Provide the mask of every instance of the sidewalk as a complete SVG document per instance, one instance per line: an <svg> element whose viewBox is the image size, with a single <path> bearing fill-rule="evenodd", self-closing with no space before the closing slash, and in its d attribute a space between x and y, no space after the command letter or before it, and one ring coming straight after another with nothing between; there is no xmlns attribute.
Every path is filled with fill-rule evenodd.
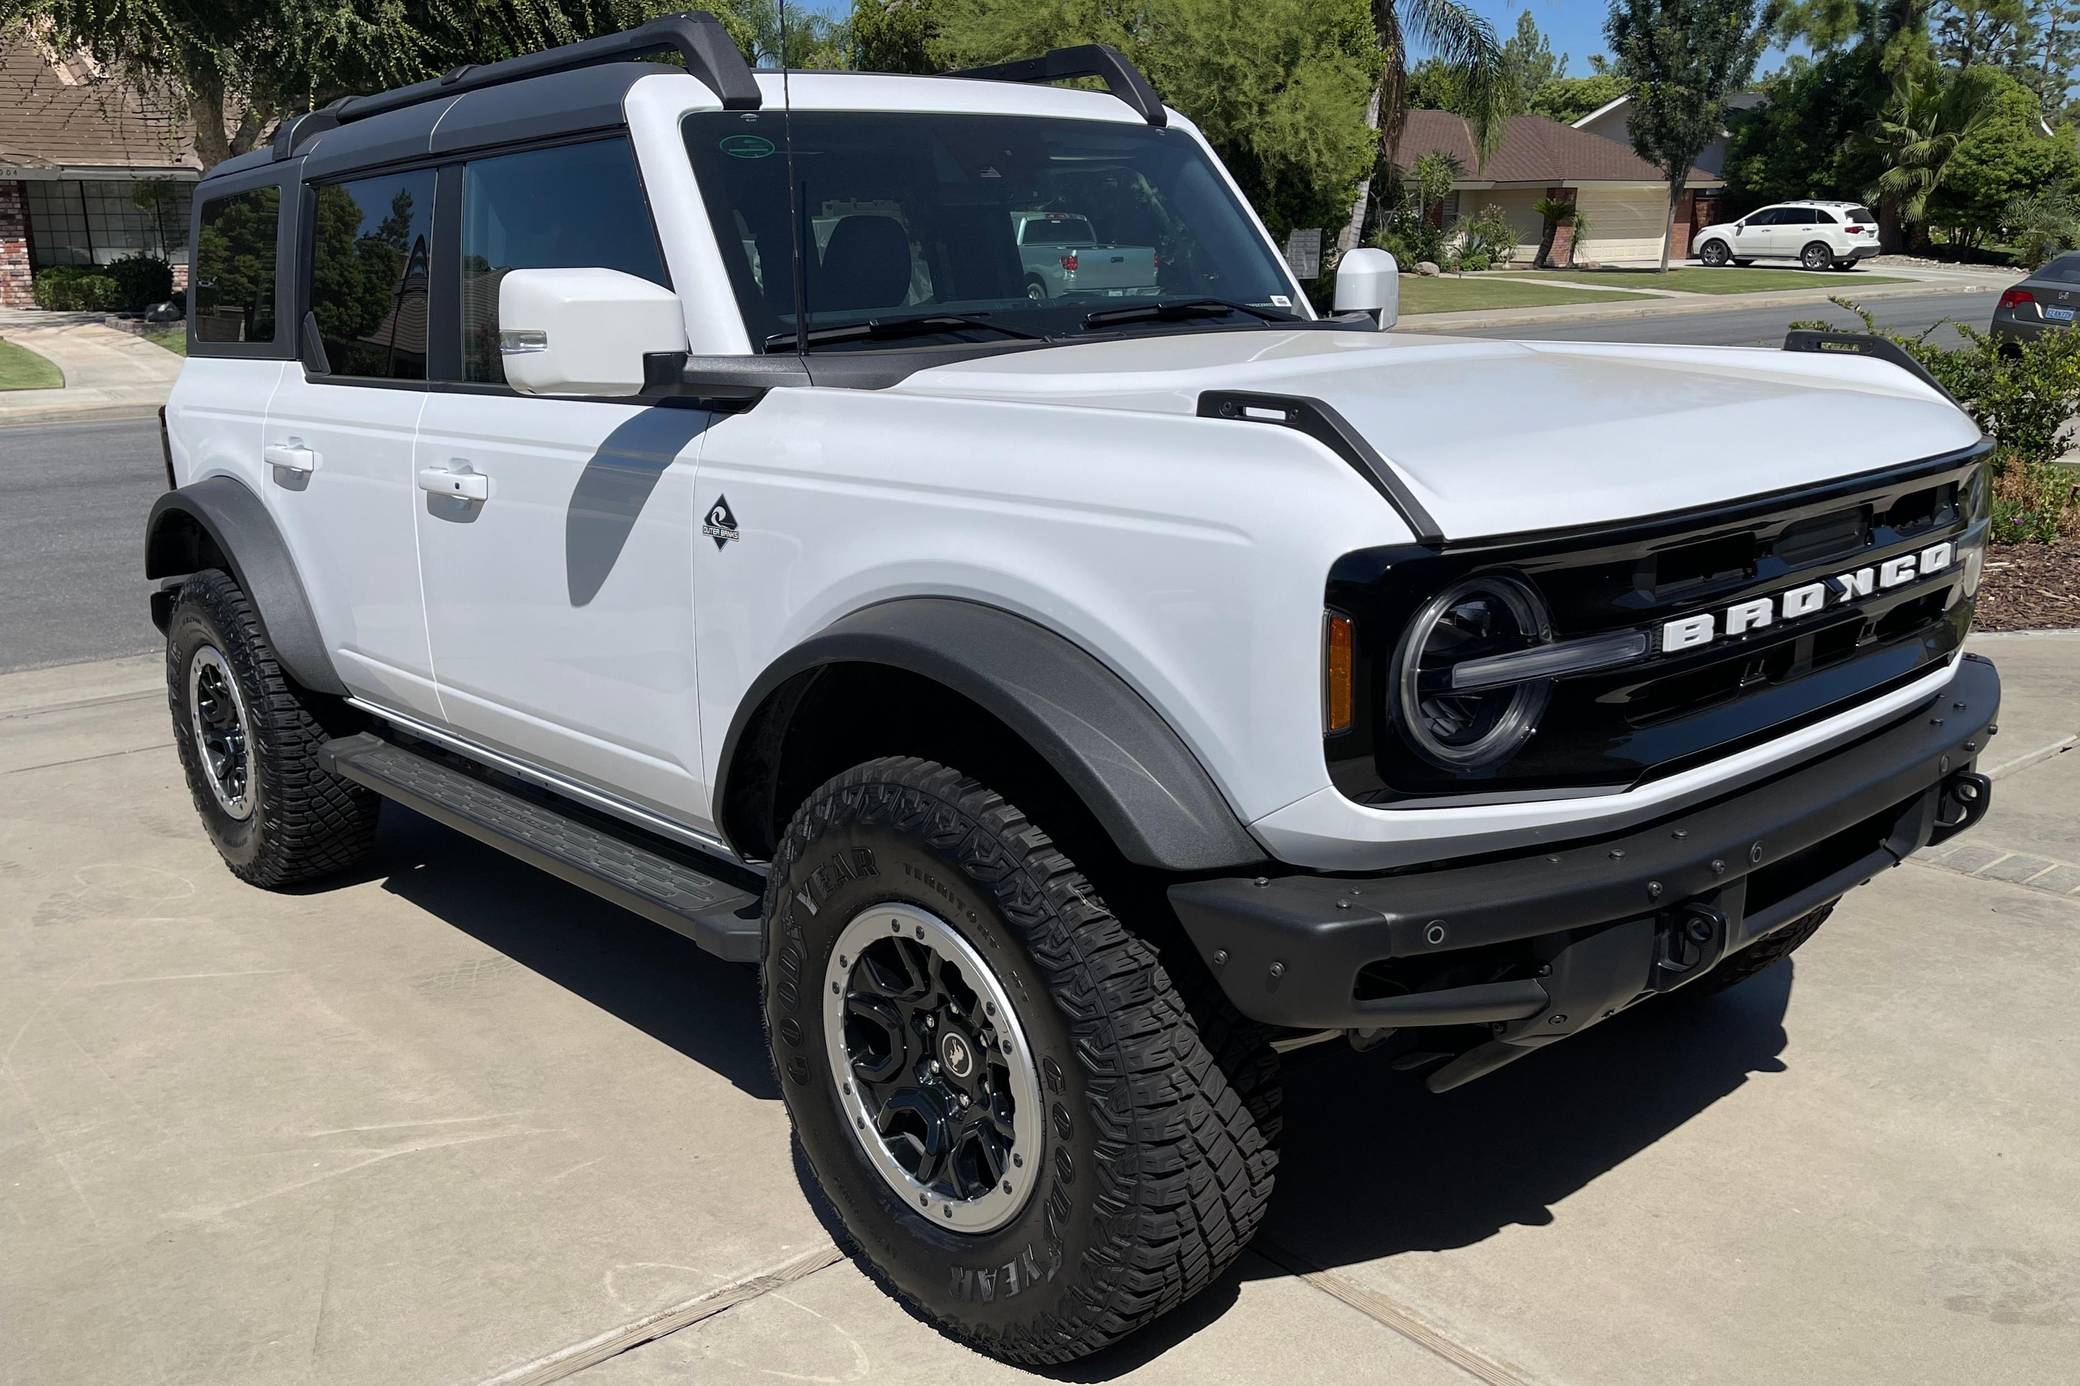
<svg viewBox="0 0 2080 1386"><path fill-rule="evenodd" d="M269 895L234 881L203 841L170 747L159 660L147 657L0 676L0 1188L7 1192L0 1297L8 1379L27 1382L480 1383L595 1386L800 1380L991 1385L1044 1379L976 1356L909 1317L838 1252L798 1171L761 1039L753 973L409 814L386 812L377 859L352 879L307 892ZM1796 960L1719 999L1650 1005L1443 1098L1371 1057L1326 1044L1289 1057L1285 1155L1268 1224L1234 1272L1137 1341L1049 1376L1078 1381L1660 1386L1673 1381L1825 1381L1840 1386L2067 1380L2080 1349L2080 1115L2069 1095L2080 1053L2067 994L2080 961L2080 896L2061 888L2079 790L2079 634L1980 637L2006 677L1993 815L1963 842L1996 858L1909 863L1854 894ZM2007 880L2000 865L2026 854L2047 864Z"/></svg>
<svg viewBox="0 0 2080 1386"><path fill-rule="evenodd" d="M0 425L52 422L68 419L148 414L164 404L183 362L181 357L138 336L104 323L100 314L0 309L0 336L45 356L61 370L66 384L60 389L0 392Z"/></svg>
<svg viewBox="0 0 2080 1386"><path fill-rule="evenodd" d="M2014 279L2010 272L1991 272L1975 275L1928 271L1920 267L1886 267L1876 271L1888 277L1917 277L1911 284L1882 284L1863 289L1853 283L1831 282L1823 287L1772 292L1708 294L1658 290L1636 285L1584 286L1569 280L1564 287L1649 294L1652 300L1607 304L1589 303L1417 314L1401 318L1396 330L1424 332L1497 326L1610 320L1787 307L1825 305L1832 295L1846 295L1866 304L1877 300L1998 289Z"/></svg>

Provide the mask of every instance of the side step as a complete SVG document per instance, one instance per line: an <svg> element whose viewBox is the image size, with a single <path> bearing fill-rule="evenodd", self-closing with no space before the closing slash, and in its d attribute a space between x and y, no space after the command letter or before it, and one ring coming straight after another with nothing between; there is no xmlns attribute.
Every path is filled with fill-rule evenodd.
<svg viewBox="0 0 2080 1386"><path fill-rule="evenodd" d="M633 828L625 835L482 778L443 760L365 732L327 742L318 752L321 767L690 938L703 949L731 962L757 962L761 936L759 896L743 887L703 872L679 857L641 843Z"/></svg>

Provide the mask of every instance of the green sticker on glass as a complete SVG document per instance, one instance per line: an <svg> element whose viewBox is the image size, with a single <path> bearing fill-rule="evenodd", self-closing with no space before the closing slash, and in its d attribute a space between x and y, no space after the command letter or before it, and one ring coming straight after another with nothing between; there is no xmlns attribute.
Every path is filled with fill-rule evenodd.
<svg viewBox="0 0 2080 1386"><path fill-rule="evenodd" d="M767 157L775 152L775 144L765 137L753 134L734 134L721 139L718 146L729 157L743 159L757 159Z"/></svg>

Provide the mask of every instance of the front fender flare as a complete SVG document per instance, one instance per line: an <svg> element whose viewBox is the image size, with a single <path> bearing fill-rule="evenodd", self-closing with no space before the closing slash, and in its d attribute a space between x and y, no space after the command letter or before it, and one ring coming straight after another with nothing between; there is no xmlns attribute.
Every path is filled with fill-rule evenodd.
<svg viewBox="0 0 2080 1386"><path fill-rule="evenodd" d="M879 664L926 677L992 714L1042 758L1083 802L1128 861L1179 872L1225 870L1260 862L1267 858L1195 756L1153 706L1095 657L1059 634L1023 617L979 603L951 598L902 598L878 604L848 615L784 654L762 673L740 704L723 745L713 802L727 804L746 732L777 692L803 673L835 664Z"/></svg>
<svg viewBox="0 0 2080 1386"><path fill-rule="evenodd" d="M184 576L200 567L195 540L197 530L209 539L250 601L284 671L301 686L316 692L344 696L347 691L333 668L304 587L282 535L261 499L236 479L218 475L163 494L153 505L146 526L145 574L153 580Z"/></svg>

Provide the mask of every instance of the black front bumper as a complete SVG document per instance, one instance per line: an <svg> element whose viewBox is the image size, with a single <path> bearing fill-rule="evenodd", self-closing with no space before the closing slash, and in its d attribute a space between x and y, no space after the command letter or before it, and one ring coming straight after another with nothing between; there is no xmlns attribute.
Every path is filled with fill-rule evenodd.
<svg viewBox="0 0 2080 1386"><path fill-rule="evenodd" d="M1610 838L1437 869L1366 878L1309 875L1201 880L1173 885L1168 894L1186 928L1236 1007L1258 1021L1291 1028L1377 1030L1475 1024L1490 1026L1494 1039L1456 1062L1448 1087L1606 1017L1646 996L1678 987L1918 850L1976 824L1990 802L1990 785L1971 767L1994 728L2000 697L1999 675L1990 661L1968 654L1942 694L1884 729L1729 797Z"/></svg>

